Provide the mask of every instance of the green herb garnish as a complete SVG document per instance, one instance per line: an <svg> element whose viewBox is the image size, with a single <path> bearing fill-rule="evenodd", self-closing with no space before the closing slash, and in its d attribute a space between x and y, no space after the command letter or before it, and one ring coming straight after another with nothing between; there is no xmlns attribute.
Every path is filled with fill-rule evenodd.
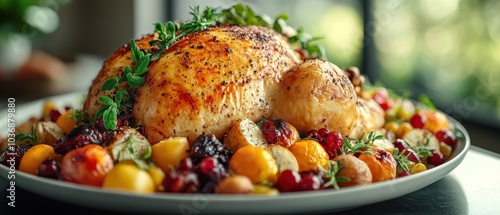
<svg viewBox="0 0 500 215"><path fill-rule="evenodd" d="M16 142L19 141L26 140L24 139L28 139L30 140L32 144L38 144L38 141L36 131L36 127L38 127L38 123L37 123L33 126L32 126L29 132L25 133L16 134L14 138Z"/></svg>
<svg viewBox="0 0 500 215"><path fill-rule="evenodd" d="M394 159L396 160L397 164L402 170L406 172L410 172L410 170L409 166L413 165L413 162L409 160L408 155L404 155L404 153L399 153L399 149L397 148L395 148L393 154Z"/></svg>
<svg viewBox="0 0 500 215"><path fill-rule="evenodd" d="M341 149L341 152L345 154L352 154L360 152L363 153L370 154L371 152L370 150L366 150L373 147L372 145L375 140L381 139L385 138L381 135L377 135L372 131L367 135L366 139L364 133L362 136L359 140L352 138L345 138L344 136L344 144Z"/></svg>
<svg viewBox="0 0 500 215"><path fill-rule="evenodd" d="M340 189L338 182L348 182L350 179L346 177L336 175L345 167L344 165L340 166L339 167L338 161L330 160L329 159L328 166L328 170L326 170L320 165L318 165L319 170L324 173L328 181L322 186L325 188L332 187L335 189Z"/></svg>
<svg viewBox="0 0 500 215"><path fill-rule="evenodd" d="M435 105L434 104L428 96L424 94L421 94L419 97L419 101L427 107L432 110L437 110Z"/></svg>

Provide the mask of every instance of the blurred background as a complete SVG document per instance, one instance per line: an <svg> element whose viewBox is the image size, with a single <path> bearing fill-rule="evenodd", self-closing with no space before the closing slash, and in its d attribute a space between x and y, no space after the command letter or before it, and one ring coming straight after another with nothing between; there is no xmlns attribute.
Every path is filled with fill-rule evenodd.
<svg viewBox="0 0 500 215"><path fill-rule="evenodd" d="M174 0L170 1L154 0L143 1L133 0L0 0L0 84L1 100L14 96L20 102L73 91L86 91L106 58L118 48L133 38L153 32L153 22L159 22L191 19L189 6L229 6L239 1L252 6L257 13L265 14L273 18L280 13L286 13L290 16L289 25L303 28L307 33L324 38L319 41L325 48L328 60L341 67L356 66L374 83L379 83L392 89L397 93L411 92L410 97L416 98L421 94L426 94L433 100L437 107L464 124L472 136L473 144L495 151L500 152L500 48L500 0L381 0L375 1L353 0L276 0L272 1L260 0L233 1L229 0L204 1L200 0Z"/></svg>

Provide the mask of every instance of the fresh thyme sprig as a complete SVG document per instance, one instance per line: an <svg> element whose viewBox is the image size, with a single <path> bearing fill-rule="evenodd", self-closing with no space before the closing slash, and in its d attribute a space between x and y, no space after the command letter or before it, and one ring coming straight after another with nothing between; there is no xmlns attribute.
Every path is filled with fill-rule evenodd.
<svg viewBox="0 0 500 215"><path fill-rule="evenodd" d="M141 51L133 39L129 43L134 66L129 65L125 66L121 77L113 77L105 81L102 87L102 91L106 91L117 90L116 96L102 96L98 99L104 104L98 111L95 116L94 121L102 117L104 126L108 130L116 129L118 115L123 111L129 111L132 107L130 92L131 89L140 87L145 81L144 74L148 71L148 67L150 63L160 58L165 50L166 50L181 38L195 32L204 30L210 27L224 24L229 25L253 25L269 27L281 34L287 36L291 44L297 44L308 53L309 57L315 57L320 58L324 56L324 52L320 46L311 43L319 38L311 37L303 32L301 27L294 36L285 34L287 15L283 14L278 15L272 23L267 22L264 18L256 14L249 6L240 3L219 12L218 8L206 7L202 12L198 6L192 8L190 13L194 18L190 21L175 24L171 21L164 23L155 23L155 34L157 34L158 39L150 41L151 48ZM121 82L126 82L129 87L118 87Z"/></svg>
<svg viewBox="0 0 500 215"><path fill-rule="evenodd" d="M372 131L367 135L366 139L364 134L363 133L362 137L358 140L354 138L344 138L344 143L341 149L341 152L345 154L351 154L358 153L358 152L370 154L371 152L370 150L366 150L373 147L371 144L376 140L385 138L381 135L377 135Z"/></svg>

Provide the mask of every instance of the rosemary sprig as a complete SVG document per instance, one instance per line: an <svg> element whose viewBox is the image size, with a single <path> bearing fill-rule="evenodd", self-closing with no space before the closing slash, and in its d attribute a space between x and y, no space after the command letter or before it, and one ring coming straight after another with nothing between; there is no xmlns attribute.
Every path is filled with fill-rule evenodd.
<svg viewBox="0 0 500 215"><path fill-rule="evenodd" d="M402 170L406 172L410 172L410 166L413 165L413 162L409 160L408 155L404 155L404 153L400 153L398 148L395 148L393 154L394 159L396 160L397 164Z"/></svg>
<svg viewBox="0 0 500 215"><path fill-rule="evenodd" d="M38 140L36 132L36 127L38 127L38 123L36 123L36 124L32 126L29 132L25 133L16 134L14 138L16 142L19 141L26 140L24 139L28 139L32 142L31 143L35 145L38 144Z"/></svg>
<svg viewBox="0 0 500 215"><path fill-rule="evenodd" d="M328 165L328 170L326 170L320 165L318 165L319 170L324 173L328 181L322 186L325 188L332 187L335 189L340 189L338 182L348 182L349 178L341 176L337 176L338 173L345 167L344 165L340 166L338 162L333 160L329 160Z"/></svg>
<svg viewBox="0 0 500 215"><path fill-rule="evenodd" d="M424 144L416 146L411 148L417 153L417 155L421 156L426 157L432 156L432 153L428 148L430 140L430 137L428 137L427 136L426 141Z"/></svg>

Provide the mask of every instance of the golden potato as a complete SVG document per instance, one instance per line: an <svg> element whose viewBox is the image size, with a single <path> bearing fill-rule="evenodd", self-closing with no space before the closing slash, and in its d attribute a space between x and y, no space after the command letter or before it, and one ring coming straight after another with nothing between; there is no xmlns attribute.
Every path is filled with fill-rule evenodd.
<svg viewBox="0 0 500 215"><path fill-rule="evenodd" d="M266 142L259 127L254 122L247 118L243 118L233 125L227 134L223 141L224 146L229 150L233 152L240 148L244 146L249 145L260 147L266 147Z"/></svg>
<svg viewBox="0 0 500 215"><path fill-rule="evenodd" d="M343 182L339 181L337 182L340 187L356 186L357 185L370 184L372 181L372 175L370 170L367 164L356 157L352 155L345 154L341 154L334 158L333 160L338 162L338 164L342 169L338 172L337 177L343 177L347 179L347 182Z"/></svg>

